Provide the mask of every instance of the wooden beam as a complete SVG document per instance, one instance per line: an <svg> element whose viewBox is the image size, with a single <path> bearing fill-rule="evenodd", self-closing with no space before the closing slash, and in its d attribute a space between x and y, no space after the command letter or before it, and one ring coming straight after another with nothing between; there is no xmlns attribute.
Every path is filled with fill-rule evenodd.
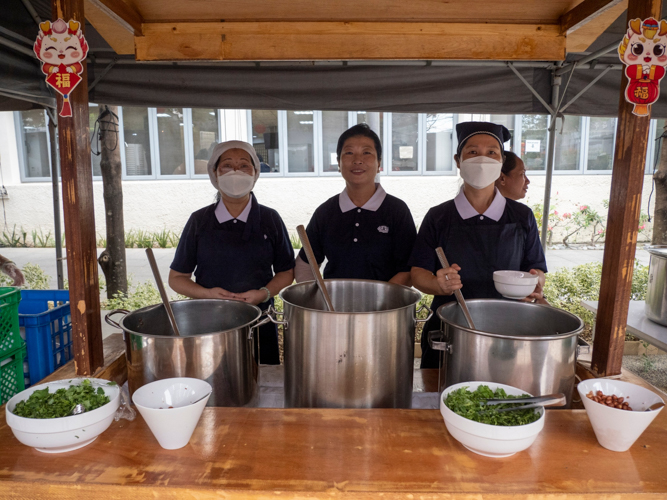
<svg viewBox="0 0 667 500"><path fill-rule="evenodd" d="M592 20L601 15L607 10L622 2L622 0L585 0L559 18L559 22L561 27L561 33L568 35L580 28Z"/></svg>
<svg viewBox="0 0 667 500"><path fill-rule="evenodd" d="M607 9L601 14L591 20L586 24L576 30L568 34L566 45L568 53L575 52L573 53L585 52L616 19L623 14L627 7L628 0L621 0L621 2Z"/></svg>
<svg viewBox="0 0 667 500"><path fill-rule="evenodd" d="M98 32L115 51L118 54L134 54L134 30L128 30L125 24L119 24L116 17L109 16L108 9L100 9L93 0L84 0L84 6L86 18L95 28Z"/></svg>
<svg viewBox="0 0 667 500"><path fill-rule="evenodd" d="M137 36L141 35L142 24L144 21L141 15L132 7L122 0L88 0L96 7L101 10L117 24L121 26L126 30Z"/></svg>
<svg viewBox="0 0 667 500"><path fill-rule="evenodd" d="M486 24L482 36L478 25L468 24L379 22L375 23L355 22L203 22L199 23L149 23L143 25L143 36L135 38L137 60L144 61L168 60L228 60L232 61L299 60L415 59L420 60L446 59L505 60L563 60L565 56L565 39L557 25Z"/></svg>
<svg viewBox="0 0 667 500"><path fill-rule="evenodd" d="M69 95L72 112L72 117L58 117L58 129L68 272L74 355L77 374L88 376L104 363L100 313L99 290L91 160L89 129L88 89L86 65L83 64L82 80ZM83 31L85 27L83 0L52 0L52 19L63 18L66 22L72 19L79 21ZM57 94L57 111L62 109L62 96Z"/></svg>
<svg viewBox="0 0 667 500"><path fill-rule="evenodd" d="M601 376L615 375L621 373L622 360L634 264L650 119L650 115L641 117L632 114L633 105L626 101L625 93L628 80L623 71L622 76L610 199L596 327L591 366L592 370ZM627 21L636 18L645 19L649 17L660 19L662 0L629 0Z"/></svg>

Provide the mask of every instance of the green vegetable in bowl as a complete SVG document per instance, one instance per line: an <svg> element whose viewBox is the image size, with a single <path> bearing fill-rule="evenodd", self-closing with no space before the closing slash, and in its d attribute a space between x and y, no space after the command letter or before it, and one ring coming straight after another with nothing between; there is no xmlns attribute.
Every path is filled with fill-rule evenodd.
<svg viewBox="0 0 667 500"><path fill-rule="evenodd" d="M519 396L507 395L503 388L499 388L493 391L487 385L481 385L472 393L466 386L448 393L444 402L448 408L462 417L485 424L505 426L517 426L531 423L539 419L540 415L534 408L507 412L498 412L499 409L519 406L517 404L509 403L494 405L487 405L483 402L488 399L509 399L531 397L527 395Z"/></svg>
<svg viewBox="0 0 667 500"><path fill-rule="evenodd" d="M67 388L60 388L53 393L49 393L49 387L35 391L25 400L19 401L13 411L15 415L27 418L48 419L68 416L77 404L82 404L87 412L98 408L110 402L110 398L106 396L104 391L100 386L95 390L88 379L84 379L80 385L72 385Z"/></svg>

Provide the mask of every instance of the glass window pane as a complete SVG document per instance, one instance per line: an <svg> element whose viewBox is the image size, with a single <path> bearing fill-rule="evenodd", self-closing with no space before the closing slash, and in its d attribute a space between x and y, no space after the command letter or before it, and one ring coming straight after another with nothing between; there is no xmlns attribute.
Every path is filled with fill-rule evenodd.
<svg viewBox="0 0 667 500"><path fill-rule="evenodd" d="M614 138L616 126L616 118L604 118L590 117L587 163L587 170L612 170L613 156Z"/></svg>
<svg viewBox="0 0 667 500"><path fill-rule="evenodd" d="M46 125L45 114L44 110L31 110L21 112L21 122L23 130L24 149L25 159L25 178L50 177L50 161L48 149L48 137Z"/></svg>
<svg viewBox="0 0 667 500"><path fill-rule="evenodd" d="M314 172L313 141L313 111L287 111L288 162L288 171L292 173L299 172Z"/></svg>
<svg viewBox="0 0 667 500"><path fill-rule="evenodd" d="M377 134L383 144L383 156L389 154L386 149L386 145L383 143L384 139L383 134L383 127L384 113L380 112L375 112L357 111L357 123L367 123L372 130ZM380 167L380 171L385 170L381 161Z"/></svg>
<svg viewBox="0 0 667 500"><path fill-rule="evenodd" d="M392 171L417 171L418 167L418 115L415 113L392 113Z"/></svg>
<svg viewBox="0 0 667 500"><path fill-rule="evenodd" d="M514 132L515 120L514 115L496 115L492 114L489 121L497 124L504 125L510 132L512 137L514 137ZM504 149L507 151L512 151L513 141L511 139L504 144Z"/></svg>
<svg viewBox="0 0 667 500"><path fill-rule="evenodd" d="M522 130L521 157L525 165L527 170L546 170L547 131L547 125L548 121L546 115L522 115Z"/></svg>
<svg viewBox="0 0 667 500"><path fill-rule="evenodd" d="M157 108L158 136L159 140L160 172L163 175L186 175L184 144L184 133L183 112L183 108Z"/></svg>
<svg viewBox="0 0 667 500"><path fill-rule="evenodd" d="M91 159L93 176L102 176L100 166L101 158L101 154L93 154L93 150L96 153L100 153L99 135L97 131L93 137L93 135L95 124L99 116L99 106L94 103L89 103L89 133L91 141Z"/></svg>
<svg viewBox="0 0 667 500"><path fill-rule="evenodd" d="M555 142L555 161L554 165L555 170L578 170L581 144L581 118L577 116L565 116L562 126L562 132L560 122L557 123Z"/></svg>
<svg viewBox="0 0 667 500"><path fill-rule="evenodd" d="M655 122L655 134L653 143L654 145L652 158L647 163L645 170L647 174L653 174L654 168L656 168L657 164L660 160L660 151L667 148L667 141L663 138L662 140L658 140L665 131L665 125L667 124L667 120L663 119L657 119Z"/></svg>
<svg viewBox="0 0 667 500"><path fill-rule="evenodd" d="M323 163L323 172L334 172L338 171L337 150L338 139L343 132L348 129L348 113L337 111L322 111Z"/></svg>
<svg viewBox="0 0 667 500"><path fill-rule="evenodd" d="M214 109L192 109L193 139L194 162L195 174L207 174L207 165L213 149L219 141L219 123L218 110Z"/></svg>
<svg viewBox="0 0 667 500"><path fill-rule="evenodd" d="M147 108L125 106L122 108L124 135L124 140L126 167L126 176L152 175L152 170L150 148L149 119Z"/></svg>
<svg viewBox="0 0 667 500"><path fill-rule="evenodd" d="M252 136L252 143L262 164L261 168L261 172L280 172L279 153L279 140L277 111L271 110L251 110Z"/></svg>
<svg viewBox="0 0 667 500"><path fill-rule="evenodd" d="M426 163L426 171L451 171L452 167L453 154L452 147L453 119L453 114L427 114L426 119L426 138L427 142Z"/></svg>

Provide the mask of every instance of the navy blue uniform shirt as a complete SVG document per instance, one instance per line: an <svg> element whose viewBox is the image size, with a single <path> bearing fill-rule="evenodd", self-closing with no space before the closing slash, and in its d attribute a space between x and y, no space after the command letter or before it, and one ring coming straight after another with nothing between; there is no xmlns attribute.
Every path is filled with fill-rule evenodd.
<svg viewBox="0 0 667 500"><path fill-rule="evenodd" d="M180 273L194 273L196 283L206 288L220 287L234 293L240 293L265 287L276 273L291 270L294 266L294 252L285 226L280 216L275 210L259 204L253 194L251 198L252 207L246 223L235 219L220 224L215 215L216 203L198 210L191 215L183 231L171 268Z"/></svg>
<svg viewBox="0 0 667 500"><path fill-rule="evenodd" d="M388 281L397 273L409 271L408 261L416 236L416 230L411 213L405 202L388 194L378 185L376 192L363 209L352 205L346 192L331 198L318 207L312 217L306 231L318 263L327 260L323 275L325 279L342 279L346 278ZM300 258L307 263L305 252L301 249Z"/></svg>

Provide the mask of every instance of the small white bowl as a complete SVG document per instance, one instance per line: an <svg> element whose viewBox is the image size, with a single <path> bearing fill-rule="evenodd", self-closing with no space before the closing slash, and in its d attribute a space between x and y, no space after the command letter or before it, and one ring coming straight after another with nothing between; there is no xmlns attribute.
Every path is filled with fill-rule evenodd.
<svg viewBox="0 0 667 500"><path fill-rule="evenodd" d="M663 401L658 395L647 389L631 383L607 379L588 379L579 383L577 387L595 434L600 445L607 449L620 452L627 451L662 410L645 411L649 406ZM592 390L594 394L598 389L606 395L614 395L625 398L632 410L631 411L612 408L589 399L586 395Z"/></svg>
<svg viewBox="0 0 667 500"><path fill-rule="evenodd" d="M493 276L494 284L497 291L504 297L512 299L521 299L525 298L533 292L538 282L538 276L526 272L506 270L494 271Z"/></svg>
<svg viewBox="0 0 667 500"><path fill-rule="evenodd" d="M539 419L529 424L518 426L501 426L479 423L456 414L446 406L445 399L449 393L465 386L473 393L480 385L485 385L494 391L498 388L503 388L508 395L521 395L529 394L520 389L507 385L490 382L465 382L450 386L444 390L440 397L440 409L449 433L466 448L475 453L489 457L507 457L526 449L533 443L544 426L545 418L545 412L543 407L535 409L541 414Z"/></svg>
<svg viewBox="0 0 667 500"><path fill-rule="evenodd" d="M110 402L99 408L81 414L58 418L46 419L25 418L14 414L13 410L20 401L25 400L35 391L49 387L48 391L52 393L61 388L67 388L73 385L80 385L85 378L75 378L35 385L17 394L8 401L6 407L6 420L15 436L20 442L41 452L50 453L59 453L79 449L91 443L111 425L120 403L120 389L117 384L110 385L108 380L88 378L94 388L101 387L109 398Z"/></svg>
<svg viewBox="0 0 667 500"><path fill-rule="evenodd" d="M192 378L169 378L152 382L137 389L132 397L134 403L160 445L166 449L178 449L187 445L195 429L212 391L211 385L203 380Z"/></svg>

